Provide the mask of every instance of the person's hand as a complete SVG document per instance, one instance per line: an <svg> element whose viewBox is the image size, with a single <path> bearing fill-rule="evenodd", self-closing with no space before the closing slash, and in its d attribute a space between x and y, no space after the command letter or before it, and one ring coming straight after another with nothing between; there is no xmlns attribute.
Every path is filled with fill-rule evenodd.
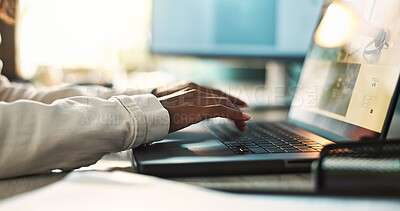
<svg viewBox="0 0 400 211"><path fill-rule="evenodd" d="M156 88L152 91L152 94L159 98L160 97L166 96L179 91L187 91L195 89L205 93L208 93L212 95L215 95L229 99L234 105L242 107L247 107L247 104L243 101L237 98L224 93L218 90L213 89L208 87L201 86L197 84L193 83L186 82L182 82L171 86L164 86Z"/></svg>
<svg viewBox="0 0 400 211"><path fill-rule="evenodd" d="M187 90L183 89L172 94L164 96L159 98L162 105L168 110L170 117L170 126L169 133L179 130L208 118L222 117L234 120L235 124L239 130L244 131L246 130L246 121L252 118L241 111L233 104L229 98L195 89Z"/></svg>

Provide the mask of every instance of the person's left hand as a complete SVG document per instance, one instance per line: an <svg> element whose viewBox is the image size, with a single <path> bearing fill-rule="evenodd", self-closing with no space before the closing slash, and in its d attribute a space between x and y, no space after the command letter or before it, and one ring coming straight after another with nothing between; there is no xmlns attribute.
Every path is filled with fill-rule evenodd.
<svg viewBox="0 0 400 211"><path fill-rule="evenodd" d="M227 98L236 106L241 107L247 107L248 105L243 101L237 98L220 91L207 87L201 86L195 83L185 82L181 83L180 83L170 86L164 86L156 88L152 91L152 94L159 98L165 96L181 91L185 91L196 90L213 95L222 97Z"/></svg>

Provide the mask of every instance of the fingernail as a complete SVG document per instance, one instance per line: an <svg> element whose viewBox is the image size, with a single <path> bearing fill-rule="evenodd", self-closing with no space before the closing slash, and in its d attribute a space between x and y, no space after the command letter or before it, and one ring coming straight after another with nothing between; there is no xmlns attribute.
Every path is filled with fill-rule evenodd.
<svg viewBox="0 0 400 211"><path fill-rule="evenodd" d="M242 115L246 120L250 120L252 117L245 113L242 113Z"/></svg>

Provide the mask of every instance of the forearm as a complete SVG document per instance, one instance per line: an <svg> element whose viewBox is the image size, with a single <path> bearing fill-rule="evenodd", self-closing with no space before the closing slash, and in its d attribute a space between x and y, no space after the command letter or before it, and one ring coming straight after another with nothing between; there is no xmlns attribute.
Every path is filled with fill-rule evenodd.
<svg viewBox="0 0 400 211"><path fill-rule="evenodd" d="M92 164L99 160L105 154L129 149L138 146L143 143L163 138L168 133L169 121L168 112L162 108L156 98L150 95L133 97L123 96L114 97L107 100L91 97L75 97L62 100L58 100L51 104L47 104L30 101L22 100L11 103L0 102L0 178L45 172L54 169L72 169Z"/></svg>

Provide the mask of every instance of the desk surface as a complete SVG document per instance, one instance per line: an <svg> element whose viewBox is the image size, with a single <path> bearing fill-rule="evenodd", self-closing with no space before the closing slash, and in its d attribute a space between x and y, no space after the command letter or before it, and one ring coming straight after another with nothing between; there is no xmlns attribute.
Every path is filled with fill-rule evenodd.
<svg viewBox="0 0 400 211"><path fill-rule="evenodd" d="M302 173L300 174L281 174L259 175L227 176L199 177L169 178L176 181L177 181L215 189L235 191L257 191L280 192L302 192L311 193L314 189L314 184L310 173ZM22 193L40 188L58 181L65 177L69 173L57 173L53 173L28 176L4 180L0 180L0 200ZM76 170L77 171L107 171L120 170L132 172L136 172L131 163L132 155L131 151L124 151L126 152L117 153L104 156L100 161L93 165Z"/></svg>
<svg viewBox="0 0 400 211"><path fill-rule="evenodd" d="M313 192L314 188L313 180L310 173L303 173L299 174L280 174L258 175L230 176L199 177L183 178L169 178L173 180L210 188L235 191L260 191L283 192ZM22 177L4 180L0 180L0 199L4 199L12 196L42 187L60 180L69 173L58 173L54 172L49 174L35 175ZM81 168L75 171L106 171L121 170L133 172L137 171L132 166L132 150L104 156L101 160L92 166ZM282 120L286 118L287 110L278 109L280 110L254 111L245 111L252 115L254 120L259 120L266 119L272 121Z"/></svg>

